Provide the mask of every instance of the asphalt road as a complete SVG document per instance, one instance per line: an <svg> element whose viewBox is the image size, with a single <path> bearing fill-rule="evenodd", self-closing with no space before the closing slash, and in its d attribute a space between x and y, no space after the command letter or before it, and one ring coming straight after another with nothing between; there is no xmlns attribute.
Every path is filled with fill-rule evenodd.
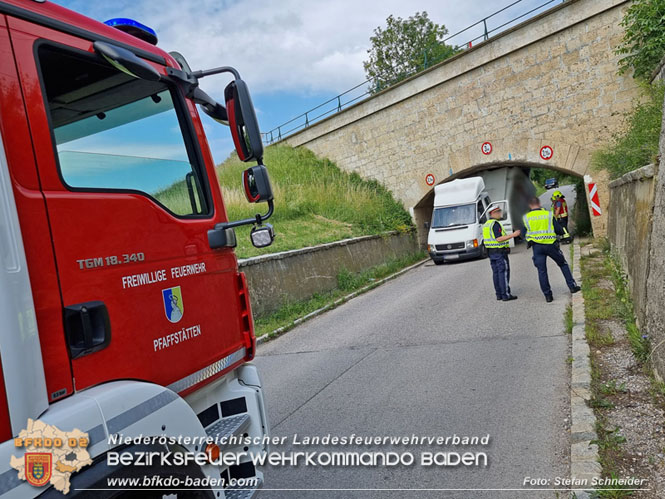
<svg viewBox="0 0 665 499"><path fill-rule="evenodd" d="M257 361L262 374L273 436L287 436L287 445L272 447L271 451L411 451L417 459L413 465L385 467L266 466L263 497L359 498L434 497L556 497L555 492L538 490L408 491L394 489L523 489L525 477L551 479L568 476L569 348L562 318L570 296L559 269L551 261L549 267L555 301L547 305L538 287L536 270L524 245L519 246L511 253L512 291L520 298L512 302L498 302L495 298L488 259L436 266L427 263L259 347ZM405 445L394 447L371 446L309 447L290 445L294 435L303 436L413 436L491 436L488 447ZM489 466L423 467L417 462L422 452L487 452ZM323 491L305 491L301 489L338 489Z"/></svg>

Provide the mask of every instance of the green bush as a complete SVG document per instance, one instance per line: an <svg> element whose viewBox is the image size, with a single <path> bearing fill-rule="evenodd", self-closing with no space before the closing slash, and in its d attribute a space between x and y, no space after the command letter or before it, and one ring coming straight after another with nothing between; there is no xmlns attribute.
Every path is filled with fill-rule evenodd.
<svg viewBox="0 0 665 499"><path fill-rule="evenodd" d="M643 335L636 325L634 309L626 274L623 271L620 263L616 256L609 255L606 261L606 265L610 273L615 289L616 298L615 315L622 319L626 328L628 339L632 350L637 360L642 364L646 363L649 357L651 349L650 343L647 335Z"/></svg>
<svg viewBox="0 0 665 499"><path fill-rule="evenodd" d="M592 164L595 169L604 169L608 171L613 179L617 178L628 172L642 167L648 164L657 162L660 135L661 129L663 101L665 96L665 85L659 83L652 85L643 85L644 101L637 104L633 111L626 116L626 132L615 135L610 145L593 153Z"/></svg>
<svg viewBox="0 0 665 499"><path fill-rule="evenodd" d="M630 70L634 70L634 78L648 80L653 72L657 68L665 53L665 0L634 0L628 9L621 23L625 30L623 41L615 51L619 54L628 54L620 60L620 72L623 73Z"/></svg>

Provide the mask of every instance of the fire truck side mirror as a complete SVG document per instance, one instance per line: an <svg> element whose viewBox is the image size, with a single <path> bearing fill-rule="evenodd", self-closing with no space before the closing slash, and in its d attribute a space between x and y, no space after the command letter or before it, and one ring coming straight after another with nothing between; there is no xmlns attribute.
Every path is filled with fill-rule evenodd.
<svg viewBox="0 0 665 499"><path fill-rule="evenodd" d="M267 169L264 165L257 165L246 169L243 173L243 184L247 200L252 203L265 202L273 200L273 194Z"/></svg>
<svg viewBox="0 0 665 499"><path fill-rule="evenodd" d="M260 131L249 91L245 82L241 78L237 78L225 88L224 94L229 124L234 143L239 159L244 162L255 160L261 164L263 153L263 146Z"/></svg>
<svg viewBox="0 0 665 499"><path fill-rule="evenodd" d="M266 247L271 245L274 240L275 235L273 227L271 224L263 224L265 225L257 226L253 227L250 236L252 244L257 248L261 248Z"/></svg>
<svg viewBox="0 0 665 499"><path fill-rule="evenodd" d="M159 81L161 77L160 73L152 66L129 50L109 43L97 41L93 43L94 50L113 66L117 69L133 77L151 81Z"/></svg>

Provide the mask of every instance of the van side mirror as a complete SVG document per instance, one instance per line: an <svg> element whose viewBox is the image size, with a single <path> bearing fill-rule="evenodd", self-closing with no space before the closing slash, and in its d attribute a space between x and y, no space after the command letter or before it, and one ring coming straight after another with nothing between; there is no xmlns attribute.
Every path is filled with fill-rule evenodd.
<svg viewBox="0 0 665 499"><path fill-rule="evenodd" d="M263 145L259 128L252 101L246 84L241 78L237 78L226 86L224 93L228 120L235 147L238 154L239 159L244 162L255 160L261 162L263 155Z"/></svg>
<svg viewBox="0 0 665 499"><path fill-rule="evenodd" d="M257 165L246 169L243 173L243 184L247 200L252 203L264 202L273 200L273 194L268 174L267 168L263 165Z"/></svg>

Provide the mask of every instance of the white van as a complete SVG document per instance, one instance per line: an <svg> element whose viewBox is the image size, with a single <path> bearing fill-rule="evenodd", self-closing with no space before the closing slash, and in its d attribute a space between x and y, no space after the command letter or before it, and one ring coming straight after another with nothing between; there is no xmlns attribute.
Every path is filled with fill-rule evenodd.
<svg viewBox="0 0 665 499"><path fill-rule="evenodd" d="M447 261L486 256L486 250L483 244L482 228L487 219L487 210L490 205L503 203L504 210L505 202L491 203L489 195L485 190L485 185L482 177L473 177L464 179L458 179L434 187L434 206L428 236L428 252L435 264L439 265Z"/></svg>
<svg viewBox="0 0 665 499"><path fill-rule="evenodd" d="M485 190L492 200L499 200L503 199L507 200L506 220L502 222L504 229L508 233L518 229L523 229L522 217L529 211L528 203L528 199L536 195L536 189L529 177L529 172L523 168L515 166L516 167L502 167L485 170L477 175L482 177L485 184ZM515 239L511 239L511 245L513 247Z"/></svg>

